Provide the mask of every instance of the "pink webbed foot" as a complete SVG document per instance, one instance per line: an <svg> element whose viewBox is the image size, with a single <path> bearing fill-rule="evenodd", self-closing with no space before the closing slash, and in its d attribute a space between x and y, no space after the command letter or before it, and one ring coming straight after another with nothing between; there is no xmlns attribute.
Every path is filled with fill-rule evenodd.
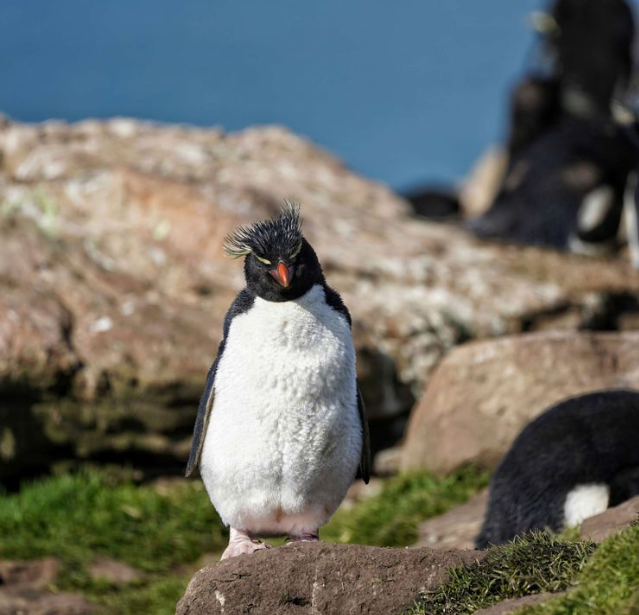
<svg viewBox="0 0 639 615"><path fill-rule="evenodd" d="M253 538L246 532L242 530L237 530L234 528L230 528L230 535L229 544L222 555L221 560L229 559L244 554L251 554L259 550L271 548L269 544Z"/></svg>
<svg viewBox="0 0 639 615"><path fill-rule="evenodd" d="M300 542L319 542L319 531L305 533L297 535L289 535L287 539L288 544Z"/></svg>

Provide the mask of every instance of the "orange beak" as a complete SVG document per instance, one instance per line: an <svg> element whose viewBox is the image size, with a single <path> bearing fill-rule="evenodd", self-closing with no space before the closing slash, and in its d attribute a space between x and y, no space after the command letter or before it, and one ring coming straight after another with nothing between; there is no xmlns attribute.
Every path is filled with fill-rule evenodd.
<svg viewBox="0 0 639 615"><path fill-rule="evenodd" d="M276 269L268 271L272 276L280 285L284 287L288 287L291 281L293 273L293 267L287 267L281 260L278 264Z"/></svg>

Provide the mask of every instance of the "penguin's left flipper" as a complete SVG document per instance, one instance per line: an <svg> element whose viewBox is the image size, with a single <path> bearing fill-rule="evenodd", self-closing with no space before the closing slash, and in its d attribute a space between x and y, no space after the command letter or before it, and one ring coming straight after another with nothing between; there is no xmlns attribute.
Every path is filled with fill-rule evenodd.
<svg viewBox="0 0 639 615"><path fill-rule="evenodd" d="M369 430L365 407L362 395L358 384L357 389L357 401L359 414L362 426L362 431L363 443L360 464L360 473L365 484L369 484L370 477L371 459Z"/></svg>
<svg viewBox="0 0 639 615"><path fill-rule="evenodd" d="M217 364L217 359L210 368L208 373L204 392L200 400L197 417L195 422L192 445L186 469L185 477L190 478L194 473L199 464L207 427L214 400L214 382Z"/></svg>

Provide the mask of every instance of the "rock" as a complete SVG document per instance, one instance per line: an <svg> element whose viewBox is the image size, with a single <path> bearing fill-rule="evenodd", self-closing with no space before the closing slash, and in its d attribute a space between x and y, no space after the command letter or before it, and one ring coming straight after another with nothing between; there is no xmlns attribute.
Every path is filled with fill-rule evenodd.
<svg viewBox="0 0 639 615"><path fill-rule="evenodd" d="M525 425L550 406L568 397L604 388L639 388L639 332L611 333L546 332L468 344L454 349L438 367L425 393L411 416L402 456L402 469L426 468L438 473L447 473L468 462L490 467L496 464Z"/></svg>
<svg viewBox="0 0 639 615"><path fill-rule="evenodd" d="M0 561L0 613L8 615L89 615L95 612L95 606L81 596L77 595L51 592L45 588L56 579L59 569L59 562L54 557L41 560L18 562Z"/></svg>
<svg viewBox="0 0 639 615"><path fill-rule="evenodd" d="M457 507L441 515L430 519L422 523L419 528L419 539L416 546L429 547L435 549L474 549L474 540L481 528L487 507L488 491L484 490L462 505Z"/></svg>
<svg viewBox="0 0 639 615"><path fill-rule="evenodd" d="M55 558L46 558L41 560L23 561L0 561L0 587L18 586L36 589L42 589L54 581L58 574L60 565L59 561Z"/></svg>
<svg viewBox="0 0 639 615"><path fill-rule="evenodd" d="M106 557L100 557L93 562L89 568L89 574L93 580L103 580L115 585L126 585L140 579L142 574L134 568L122 562Z"/></svg>
<svg viewBox="0 0 639 615"><path fill-rule="evenodd" d="M378 477L372 476L368 484L366 484L360 480L354 481L349 488L345 497L340 506L343 509L351 509L362 501L379 496L382 492L384 484L384 480Z"/></svg>
<svg viewBox="0 0 639 615"><path fill-rule="evenodd" d="M222 257L222 239L234 226L274 214L286 198L302 202L306 233L321 258L329 281L343 296L353 315L359 374L371 421L375 450L392 447L402 435L404 417L428 381L433 368L450 349L465 340L514 333L539 326L573 328L615 324L608 297L627 296L639 289L639 275L624 261L589 260L530 249L481 244L457 228L412 219L408 204L381 185L354 175L330 155L280 127L256 128L233 134L119 118L103 122L24 124L7 122L0 125L0 421L0 480L7 481L47 469L56 460L74 458L132 464L156 473L180 471L188 454L192 425L206 373L217 351L224 313L243 282L242 266Z"/></svg>
<svg viewBox="0 0 639 615"><path fill-rule="evenodd" d="M608 537L628 527L631 523L639 521L639 495L617 506L610 508L602 513L586 519L582 524L580 533L582 539L588 539L598 543L603 541Z"/></svg>
<svg viewBox="0 0 639 615"><path fill-rule="evenodd" d="M90 602L81 596L73 594L54 594L50 592L31 590L0 590L0 613L11 615L90 615L97 609Z"/></svg>
<svg viewBox="0 0 639 615"><path fill-rule="evenodd" d="M81 596L72 594L56 593L34 590L19 590L0 590L0 613L8 615L92 615L96 610L95 606Z"/></svg>
<svg viewBox="0 0 639 615"><path fill-rule="evenodd" d="M411 548L399 549L316 543L304 543L258 552L250 556L240 556L201 570L194 576L177 607L176 615L206 615L250 612L255 615L266 614L361 613L386 615L403 612L412 605L419 594L432 589L447 579L446 568L463 563L470 563L484 556L480 553L469 551L435 551L425 548Z"/></svg>
<svg viewBox="0 0 639 615"><path fill-rule="evenodd" d="M551 598L561 595L561 593L552 594L548 593L543 593L541 594L537 594L525 596L519 599L505 600L492 606L475 612L475 615L508 615L512 613L515 613L526 606L530 606L544 602Z"/></svg>
<svg viewBox="0 0 639 615"><path fill-rule="evenodd" d="M376 475L386 477L395 475L399 472L401 460L402 451L400 446L394 447L382 450L376 455L373 470Z"/></svg>

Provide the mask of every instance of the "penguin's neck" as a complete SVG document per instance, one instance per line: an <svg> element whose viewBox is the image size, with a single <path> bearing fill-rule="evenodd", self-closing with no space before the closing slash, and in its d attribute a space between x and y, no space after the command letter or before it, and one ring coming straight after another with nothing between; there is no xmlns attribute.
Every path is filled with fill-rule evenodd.
<svg viewBox="0 0 639 615"><path fill-rule="evenodd" d="M325 292L323 286L319 284L315 284L305 293L301 296L292 300L279 302L269 301L258 296L255 300L255 304L259 306L263 309L281 310L285 311L293 306L297 306L312 312L317 307L326 305Z"/></svg>

